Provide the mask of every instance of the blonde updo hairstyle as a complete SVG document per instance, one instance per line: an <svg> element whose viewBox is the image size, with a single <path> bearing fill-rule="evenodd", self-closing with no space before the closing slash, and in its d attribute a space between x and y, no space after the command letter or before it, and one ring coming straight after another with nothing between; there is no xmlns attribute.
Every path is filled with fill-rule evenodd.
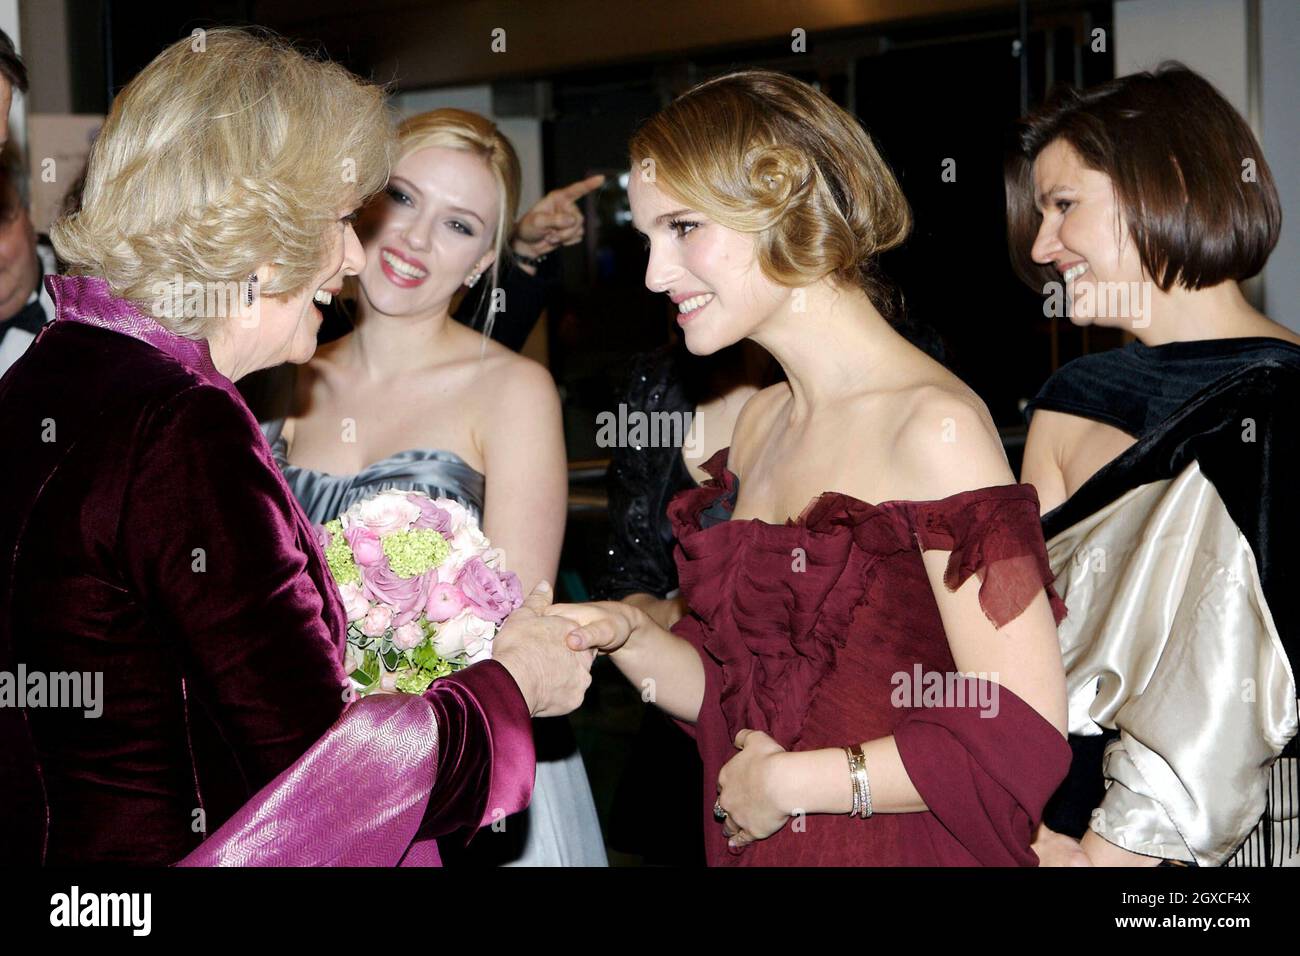
<svg viewBox="0 0 1300 956"><path fill-rule="evenodd" d="M167 47L118 96L90 152L80 207L50 228L53 245L72 273L104 278L115 295L135 302L175 333L193 338L208 338L226 316L176 314L159 295L159 283L241 283L262 264L273 264L272 277L258 291L271 296L299 295L320 271L341 210L360 205L387 182L393 147L392 119L383 89L359 79L335 63L308 58L272 34L222 28L195 34Z"/></svg>
<svg viewBox="0 0 1300 956"><path fill-rule="evenodd" d="M514 225L521 194L521 167L516 151L509 140L492 121L476 113L453 108L442 108L408 117L399 124L397 131L397 160L417 151L432 147L441 147L466 151L482 159L497 185L499 206L493 239L494 259L486 289L491 290L497 285L503 253ZM497 309L492 295L486 294L480 302L480 315L486 302L488 310L483 335L490 337Z"/></svg>
<svg viewBox="0 0 1300 956"><path fill-rule="evenodd" d="M877 274L877 256L904 241L911 227L911 211L893 174L858 121L820 91L784 73L745 69L699 83L643 124L628 143L633 175L653 176L656 186L687 206L736 231L758 234L756 253L759 266L770 280L790 287L804 286L831 275L841 285L860 287L886 316L893 310L889 288Z"/></svg>

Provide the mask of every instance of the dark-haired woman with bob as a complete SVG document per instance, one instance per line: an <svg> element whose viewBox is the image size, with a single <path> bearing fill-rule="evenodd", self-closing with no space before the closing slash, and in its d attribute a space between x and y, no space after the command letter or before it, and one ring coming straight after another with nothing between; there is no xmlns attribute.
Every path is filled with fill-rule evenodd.
<svg viewBox="0 0 1300 956"><path fill-rule="evenodd" d="M1292 411L1300 399L1300 336L1253 308L1240 284L1261 271L1278 239L1281 214L1272 174L1247 123L1204 78L1172 62L1083 92L1065 90L1021 124L1019 147L1007 164L1009 235L1013 260L1023 280L1046 294L1065 294L1072 322L1124 329L1136 338L1123 348L1078 358L1054 373L1031 404L1022 480L1038 489L1050 559L1070 614L1060 628L1070 701L1072 773L1047 809L1035 848L1045 864L1156 865L1296 864L1300 830L1296 818L1296 666L1300 644L1299 568L1282 543L1300 515L1287 480L1300 465Z"/></svg>

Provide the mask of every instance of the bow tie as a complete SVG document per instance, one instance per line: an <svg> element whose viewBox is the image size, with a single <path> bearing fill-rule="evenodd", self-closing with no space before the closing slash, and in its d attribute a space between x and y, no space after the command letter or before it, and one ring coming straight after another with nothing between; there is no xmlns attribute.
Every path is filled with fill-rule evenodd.
<svg viewBox="0 0 1300 956"><path fill-rule="evenodd" d="M47 317L39 298L26 304L23 309L9 320L0 325L0 337L10 329L17 328L28 332L33 335L38 334L46 322Z"/></svg>
<svg viewBox="0 0 1300 956"><path fill-rule="evenodd" d="M25 305L23 309L9 320L0 324L0 342L3 342L11 330L20 329L29 333L33 336L37 336L46 322L46 314L38 299Z"/></svg>
<svg viewBox="0 0 1300 956"><path fill-rule="evenodd" d="M8 331L12 329L22 329L34 336L38 334L46 323L47 316L40 302L40 293L44 285L44 269L38 256L38 275L36 286L37 297L25 305L22 310L10 319L0 323L0 341L4 338Z"/></svg>

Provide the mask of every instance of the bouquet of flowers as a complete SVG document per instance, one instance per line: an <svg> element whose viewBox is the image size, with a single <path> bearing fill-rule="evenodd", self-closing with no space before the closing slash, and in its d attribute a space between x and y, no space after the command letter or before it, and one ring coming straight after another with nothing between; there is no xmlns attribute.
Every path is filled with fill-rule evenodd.
<svg viewBox="0 0 1300 956"><path fill-rule="evenodd" d="M345 669L356 691L363 695L379 689L384 682L404 693L421 693L435 680L491 656L492 641L503 620L524 601L518 575L501 567L503 552L490 546L471 513L457 502L412 491L389 490L357 503L336 519L318 527L319 540L345 608L349 624Z"/></svg>

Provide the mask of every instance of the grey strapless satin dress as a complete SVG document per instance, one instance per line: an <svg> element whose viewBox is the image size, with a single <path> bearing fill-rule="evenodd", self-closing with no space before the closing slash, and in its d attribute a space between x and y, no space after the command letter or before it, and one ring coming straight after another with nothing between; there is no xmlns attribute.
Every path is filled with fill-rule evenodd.
<svg viewBox="0 0 1300 956"><path fill-rule="evenodd" d="M547 718L533 721L537 752L537 771L533 796L529 808L504 820L504 828L484 828L464 851L445 841L440 847L445 865L580 866L608 866L603 840L586 771L566 718ZM415 449L395 453L352 475L335 475L295 466L287 462L282 418L261 424L276 459L292 492L313 522L323 523L336 517L353 504L386 489L413 490L458 501L481 522L486 478L451 451Z"/></svg>

